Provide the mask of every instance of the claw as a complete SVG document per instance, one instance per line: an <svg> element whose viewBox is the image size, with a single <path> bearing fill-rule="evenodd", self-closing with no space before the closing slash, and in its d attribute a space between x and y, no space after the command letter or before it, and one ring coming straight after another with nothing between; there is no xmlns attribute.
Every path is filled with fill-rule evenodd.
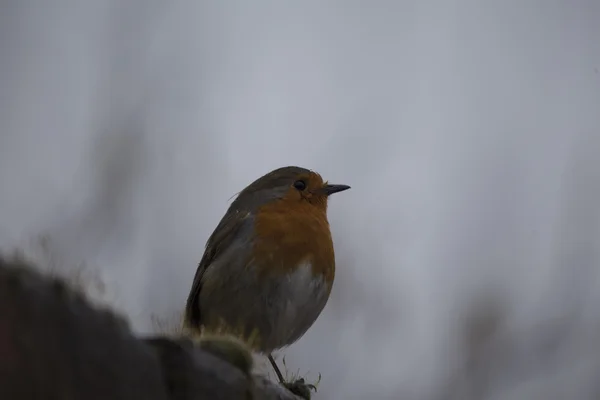
<svg viewBox="0 0 600 400"><path fill-rule="evenodd" d="M293 382L288 382L284 383L284 386L293 393L307 400L311 400L311 390L316 393L317 389L315 385L311 384L307 384L303 378L301 378Z"/></svg>

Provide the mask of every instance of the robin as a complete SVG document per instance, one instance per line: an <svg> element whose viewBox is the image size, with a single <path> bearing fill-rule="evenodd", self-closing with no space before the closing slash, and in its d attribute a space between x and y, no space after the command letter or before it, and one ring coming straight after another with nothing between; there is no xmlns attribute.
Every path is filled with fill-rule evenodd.
<svg viewBox="0 0 600 400"><path fill-rule="evenodd" d="M252 349L267 355L281 383L287 385L271 354L275 350L292 344L305 334L320 314L328 301L335 275L334 249L327 214L328 199L332 194L347 190L351 186L332 184L324 181L318 173L301 167L289 166L277 169L259 178L240 192L206 243L205 251L197 269L187 301L184 322L187 328L194 330L230 333L242 338Z"/></svg>

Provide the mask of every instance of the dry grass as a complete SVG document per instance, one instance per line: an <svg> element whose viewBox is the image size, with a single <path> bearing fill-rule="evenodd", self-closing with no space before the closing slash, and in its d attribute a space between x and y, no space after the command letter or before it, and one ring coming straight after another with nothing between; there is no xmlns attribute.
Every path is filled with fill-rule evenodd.
<svg viewBox="0 0 600 400"><path fill-rule="evenodd" d="M185 330L183 326L183 312L180 312L168 317L160 317L156 315L151 315L151 322L154 334L169 336L180 336L186 334Z"/></svg>

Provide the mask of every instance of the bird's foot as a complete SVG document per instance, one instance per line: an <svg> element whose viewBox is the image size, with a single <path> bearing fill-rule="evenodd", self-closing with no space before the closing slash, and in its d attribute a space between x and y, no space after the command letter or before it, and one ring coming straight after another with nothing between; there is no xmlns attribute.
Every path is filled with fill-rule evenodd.
<svg viewBox="0 0 600 400"><path fill-rule="evenodd" d="M294 394L299 396L307 400L311 400L311 391L317 391L316 386L312 384L306 383L304 379L300 378L292 382L285 382L281 384Z"/></svg>

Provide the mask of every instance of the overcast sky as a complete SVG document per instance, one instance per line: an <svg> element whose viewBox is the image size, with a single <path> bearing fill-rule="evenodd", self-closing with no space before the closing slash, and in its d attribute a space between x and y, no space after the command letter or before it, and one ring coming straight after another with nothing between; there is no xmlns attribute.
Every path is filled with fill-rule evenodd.
<svg viewBox="0 0 600 400"><path fill-rule="evenodd" d="M285 353L290 370L324 374L317 399L431 399L448 397L447 382L459 380L465 359L460 330L472 305L500 304L508 310L505 334L515 338L517 349L506 370L491 377L485 399L591 399L598 395L600 312L600 63L600 2L596 1L308 1L74 1L10 0L0 3L0 247L22 246L38 234L47 233L73 258L99 268L111 294L110 301L128 316L137 331L149 332L151 315L169 316L182 308L207 238L227 208L230 197L260 175L286 164L318 170L328 181L352 185L352 189L330 199L329 214L336 246L337 278L330 303L314 327ZM562 338L545 350L537 349L540 332L554 332Z"/></svg>

